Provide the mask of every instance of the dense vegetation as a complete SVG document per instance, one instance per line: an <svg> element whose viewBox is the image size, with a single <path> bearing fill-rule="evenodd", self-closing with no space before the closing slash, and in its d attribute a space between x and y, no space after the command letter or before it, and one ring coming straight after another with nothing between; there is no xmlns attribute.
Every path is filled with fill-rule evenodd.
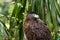
<svg viewBox="0 0 60 40"><path fill-rule="evenodd" d="M12 1L6 0L7 1L1 0L3 1L0 0L0 40L4 40L4 38L8 38L8 36L10 40L17 40L15 39L19 40L23 40L24 38L23 25L25 18L25 17L27 13L27 11L34 11L38 12L40 19L44 21L49 27L51 31L52 36L52 40L59 40L60 36L60 6L59 2L60 2L59 0L10 0Z"/></svg>

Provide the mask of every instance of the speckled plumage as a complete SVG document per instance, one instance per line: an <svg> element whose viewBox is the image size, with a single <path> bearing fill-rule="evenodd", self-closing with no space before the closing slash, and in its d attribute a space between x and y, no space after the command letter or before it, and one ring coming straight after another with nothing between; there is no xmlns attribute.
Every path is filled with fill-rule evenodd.
<svg viewBox="0 0 60 40"><path fill-rule="evenodd" d="M51 40L51 33L47 25L45 25L45 23L38 18L34 18L34 17L30 15L33 15L29 13L28 15L27 13L26 19L23 26L24 30L25 33L28 40Z"/></svg>

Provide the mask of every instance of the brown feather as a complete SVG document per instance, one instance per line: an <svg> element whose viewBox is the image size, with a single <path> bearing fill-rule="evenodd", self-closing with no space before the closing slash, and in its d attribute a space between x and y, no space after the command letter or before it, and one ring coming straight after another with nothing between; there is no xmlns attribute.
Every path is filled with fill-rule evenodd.
<svg viewBox="0 0 60 40"><path fill-rule="evenodd" d="M28 40L51 40L51 33L47 25L43 24L45 23L39 19L35 19L32 17L30 16L33 14L28 14L26 17L26 19L24 23L24 27L23 25L24 29L24 31Z"/></svg>

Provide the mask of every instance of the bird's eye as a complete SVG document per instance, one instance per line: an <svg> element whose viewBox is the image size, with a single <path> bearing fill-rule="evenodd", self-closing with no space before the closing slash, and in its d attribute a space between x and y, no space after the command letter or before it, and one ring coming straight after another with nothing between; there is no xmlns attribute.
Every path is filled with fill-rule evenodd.
<svg viewBox="0 0 60 40"><path fill-rule="evenodd" d="M33 14L31 15L35 18L39 18L39 16L35 14Z"/></svg>

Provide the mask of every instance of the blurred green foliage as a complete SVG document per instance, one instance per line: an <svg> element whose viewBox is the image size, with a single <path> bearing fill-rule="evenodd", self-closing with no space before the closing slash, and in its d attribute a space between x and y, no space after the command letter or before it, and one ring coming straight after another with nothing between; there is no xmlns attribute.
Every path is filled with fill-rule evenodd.
<svg viewBox="0 0 60 40"><path fill-rule="evenodd" d="M3 1L0 0L0 40L4 40L5 37L7 37L11 40L24 40L22 39L26 40L24 38L23 25L25 18L25 17L27 13L27 11L35 11L39 13L37 14L41 17L39 18L44 21L49 27L51 31L52 36L52 40L60 40L56 38L60 38L60 3L59 5L60 1L58 0L15 0L17 1L9 0L11 1L7 0L1 0Z"/></svg>

